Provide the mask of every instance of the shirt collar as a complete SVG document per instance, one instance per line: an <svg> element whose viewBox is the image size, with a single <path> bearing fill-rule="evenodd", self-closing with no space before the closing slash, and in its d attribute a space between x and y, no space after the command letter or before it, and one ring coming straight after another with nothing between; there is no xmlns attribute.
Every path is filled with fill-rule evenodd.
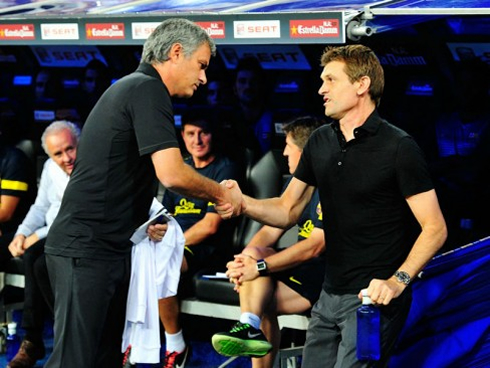
<svg viewBox="0 0 490 368"><path fill-rule="evenodd" d="M169 92L167 87L161 78L159 73L158 72L155 67L154 67L150 64L149 63L141 62L138 67L136 71L136 72L140 72L155 78L162 82L162 83L167 91L168 92Z"/></svg>
<svg viewBox="0 0 490 368"><path fill-rule="evenodd" d="M376 108L362 125L354 129L354 134L356 138L360 136L369 135L374 135L378 131L380 124L382 120ZM338 135L341 131L340 128L339 121L334 121L331 126Z"/></svg>

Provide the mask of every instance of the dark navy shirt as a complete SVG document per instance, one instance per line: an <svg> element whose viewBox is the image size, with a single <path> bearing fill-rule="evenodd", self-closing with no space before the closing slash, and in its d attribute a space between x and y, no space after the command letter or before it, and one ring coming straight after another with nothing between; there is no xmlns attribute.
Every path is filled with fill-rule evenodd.
<svg viewBox="0 0 490 368"><path fill-rule="evenodd" d="M186 197L174 192L167 190L162 201L163 205L172 213L184 232L196 223L204 218L207 213L216 213L214 203L204 200ZM217 156L214 160L204 168L195 168L193 163L192 157L186 158L185 162L196 169L198 173L219 183L226 179L231 179L240 180L240 174L239 168L236 163L224 156ZM204 240L200 245L208 245L218 249L222 249L231 252L232 237L236 222L227 220L221 223L218 232Z"/></svg>

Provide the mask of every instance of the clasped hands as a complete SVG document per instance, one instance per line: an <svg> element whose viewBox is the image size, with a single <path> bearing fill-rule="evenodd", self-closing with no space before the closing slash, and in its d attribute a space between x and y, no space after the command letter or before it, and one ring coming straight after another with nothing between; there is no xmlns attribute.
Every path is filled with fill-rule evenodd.
<svg viewBox="0 0 490 368"><path fill-rule="evenodd" d="M238 216L244 212L245 208L245 204L243 199L243 195L239 187L238 183L234 180L224 180L219 184L226 188L224 198L220 203L216 203L215 208L218 214L224 219L229 219Z"/></svg>
<svg viewBox="0 0 490 368"><path fill-rule="evenodd" d="M227 266L226 276L228 277L230 282L235 284L234 289L235 291L239 292L239 289L243 282L250 281L256 279L259 275L257 268L257 260L249 255L242 253L234 256L234 260L227 263L226 268Z"/></svg>

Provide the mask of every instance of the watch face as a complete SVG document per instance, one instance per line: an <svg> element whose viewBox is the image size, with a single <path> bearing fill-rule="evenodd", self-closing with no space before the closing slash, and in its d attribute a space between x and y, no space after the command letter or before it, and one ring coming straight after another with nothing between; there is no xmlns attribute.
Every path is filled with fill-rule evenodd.
<svg viewBox="0 0 490 368"><path fill-rule="evenodd" d="M403 283L407 285L410 283L411 279L409 275L409 274L404 271L397 271L396 273L395 271L395 276L399 282Z"/></svg>
<svg viewBox="0 0 490 368"><path fill-rule="evenodd" d="M263 261L258 261L257 264L257 270L260 271L266 270L267 266L266 268L266 263Z"/></svg>

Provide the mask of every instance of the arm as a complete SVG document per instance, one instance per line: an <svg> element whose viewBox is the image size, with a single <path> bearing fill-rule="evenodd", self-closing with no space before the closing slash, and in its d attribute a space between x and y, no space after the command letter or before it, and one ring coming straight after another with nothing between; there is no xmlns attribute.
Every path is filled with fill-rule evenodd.
<svg viewBox="0 0 490 368"><path fill-rule="evenodd" d="M60 199L64 192L59 193L59 185L56 185L55 180L56 180L55 173L57 173L55 165L57 165L50 159L45 162L42 173L36 198L34 204L32 204L24 219L17 229L16 234L21 234L28 237L35 232L40 240L47 236L48 229L47 222L47 215L51 208L58 208ZM55 197L57 201L53 201Z"/></svg>
<svg viewBox="0 0 490 368"><path fill-rule="evenodd" d="M288 228L294 225L298 220L311 198L315 188L293 177L286 189L280 197L258 200L244 195L243 213L249 217L264 224L276 227L284 228Z"/></svg>
<svg viewBox="0 0 490 368"><path fill-rule="evenodd" d="M210 236L214 234L218 231L220 225L223 220L217 213L208 212L201 220L197 222L187 230L184 234L185 242L186 246L190 246L195 245L200 243Z"/></svg>
<svg viewBox="0 0 490 368"><path fill-rule="evenodd" d="M309 237L296 243L281 251L265 258L268 268L270 272L277 272L292 268L321 254L325 249L325 242L323 229L314 228Z"/></svg>
<svg viewBox="0 0 490 368"><path fill-rule="evenodd" d="M241 212L242 203L241 192L236 188L229 190L214 181L199 174L192 168L184 163L179 148L169 148L152 153L152 159L158 179L168 189L179 193L186 196L209 200L217 204L225 205L232 204L232 211L225 212L224 216L229 218L232 213L238 216Z"/></svg>
<svg viewBox="0 0 490 368"><path fill-rule="evenodd" d="M245 249L248 247L272 247L279 241L280 237L284 234L285 230L280 228L273 227L271 226L265 225L260 228L258 232L254 234L254 235L247 245Z"/></svg>
<svg viewBox="0 0 490 368"><path fill-rule="evenodd" d="M416 276L431 259L443 245L447 237L447 230L444 218L440 209L435 189L406 198L410 208L420 225L422 230L415 242L408 256L399 269L408 273L412 279ZM387 305L394 298L398 297L407 286L399 282L393 276L387 280L372 280L368 288L368 294L375 303Z"/></svg>
<svg viewBox="0 0 490 368"><path fill-rule="evenodd" d="M20 197L8 195L1 195L0 198L0 222L5 222L9 221L12 217L20 201Z"/></svg>

